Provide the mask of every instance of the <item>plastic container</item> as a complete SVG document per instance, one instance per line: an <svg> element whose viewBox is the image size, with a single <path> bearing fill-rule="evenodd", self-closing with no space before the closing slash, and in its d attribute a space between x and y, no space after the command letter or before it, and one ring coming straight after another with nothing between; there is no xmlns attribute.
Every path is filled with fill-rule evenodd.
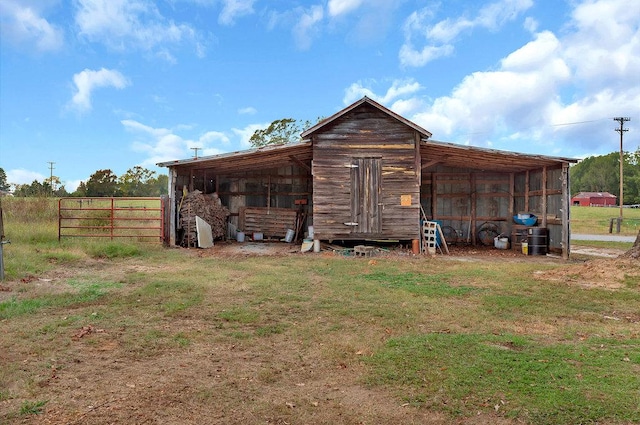
<svg viewBox="0 0 640 425"><path fill-rule="evenodd" d="M285 238L285 242L290 243L293 241L294 235L294 230L290 229L287 229L286 235Z"/></svg>
<svg viewBox="0 0 640 425"><path fill-rule="evenodd" d="M264 236L262 232L254 232L252 238L255 241L262 241L264 238Z"/></svg>
<svg viewBox="0 0 640 425"><path fill-rule="evenodd" d="M522 242L521 246L522 248L522 254L527 255L528 255L528 242Z"/></svg>
<svg viewBox="0 0 640 425"><path fill-rule="evenodd" d="M313 242L313 252L318 253L319 253L321 249L320 240L315 239Z"/></svg>
<svg viewBox="0 0 640 425"><path fill-rule="evenodd" d="M509 239L506 237L495 237L494 240L494 244L495 248L504 250L508 249L509 245Z"/></svg>
<svg viewBox="0 0 640 425"><path fill-rule="evenodd" d="M236 234L236 238L237 242L244 242L245 240L245 233L241 231L238 231Z"/></svg>
<svg viewBox="0 0 640 425"><path fill-rule="evenodd" d="M314 228L311 224L309 227L308 225L308 237L309 239L313 239L314 237Z"/></svg>
<svg viewBox="0 0 640 425"><path fill-rule="evenodd" d="M536 216L532 214L518 214L513 216L513 221L518 224L520 225L529 226L533 226L536 224L537 220L537 216Z"/></svg>

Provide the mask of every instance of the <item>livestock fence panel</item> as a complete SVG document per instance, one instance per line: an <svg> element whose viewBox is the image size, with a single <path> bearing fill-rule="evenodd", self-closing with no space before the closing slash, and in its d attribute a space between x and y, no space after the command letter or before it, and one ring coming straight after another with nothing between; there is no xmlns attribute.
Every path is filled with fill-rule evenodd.
<svg viewBox="0 0 640 425"><path fill-rule="evenodd" d="M58 239L79 237L92 238L108 238L112 240L119 238L126 238L148 242L165 242L165 197L84 197L82 198L61 198L58 203Z"/></svg>

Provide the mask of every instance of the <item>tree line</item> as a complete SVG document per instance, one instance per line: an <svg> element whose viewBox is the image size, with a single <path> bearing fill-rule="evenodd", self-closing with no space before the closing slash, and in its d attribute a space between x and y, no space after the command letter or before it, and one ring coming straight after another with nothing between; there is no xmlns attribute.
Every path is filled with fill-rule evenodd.
<svg viewBox="0 0 640 425"><path fill-rule="evenodd" d="M607 155L587 157L570 168L570 179L572 196L582 192L608 192L620 198L620 152L613 152ZM640 147L634 152L623 152L623 204L640 204Z"/></svg>
<svg viewBox="0 0 640 425"><path fill-rule="evenodd" d="M30 184L13 184L7 181L6 172L0 167L0 191L8 192L13 188L12 195L19 197L44 197L48 196L59 197L153 197L168 194L168 175L156 175L156 172L139 166L135 166L119 177L109 169L99 170L92 174L86 182L82 181L76 190L70 193L61 183L58 177L54 176L46 179L42 182L35 180Z"/></svg>

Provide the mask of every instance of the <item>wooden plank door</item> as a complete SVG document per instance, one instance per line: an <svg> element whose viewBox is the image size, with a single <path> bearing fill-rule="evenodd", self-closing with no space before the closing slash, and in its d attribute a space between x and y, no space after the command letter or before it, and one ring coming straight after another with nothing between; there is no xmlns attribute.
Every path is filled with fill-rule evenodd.
<svg viewBox="0 0 640 425"><path fill-rule="evenodd" d="M381 177L381 158L353 158L351 166L351 199L352 229L351 233L366 234L379 234L382 228Z"/></svg>

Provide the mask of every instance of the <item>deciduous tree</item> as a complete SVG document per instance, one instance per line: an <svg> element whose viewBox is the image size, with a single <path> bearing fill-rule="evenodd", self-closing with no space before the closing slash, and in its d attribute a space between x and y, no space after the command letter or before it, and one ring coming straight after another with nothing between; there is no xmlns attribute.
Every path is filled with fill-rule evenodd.
<svg viewBox="0 0 640 425"><path fill-rule="evenodd" d="M10 187L10 185L7 181L7 177L5 172L3 168L0 167L0 191L9 191Z"/></svg>
<svg viewBox="0 0 640 425"><path fill-rule="evenodd" d="M116 196L118 189L118 177L109 169L105 169L103 170L99 170L92 174L86 183L87 196L96 197L105 197Z"/></svg>

